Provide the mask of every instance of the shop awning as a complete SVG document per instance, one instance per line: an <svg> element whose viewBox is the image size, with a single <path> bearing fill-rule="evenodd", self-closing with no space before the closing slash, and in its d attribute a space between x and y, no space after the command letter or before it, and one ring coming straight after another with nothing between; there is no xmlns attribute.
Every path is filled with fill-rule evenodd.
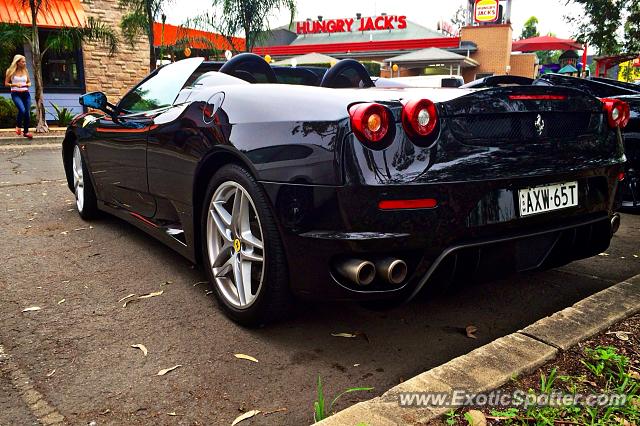
<svg viewBox="0 0 640 426"><path fill-rule="evenodd" d="M408 68L413 67L436 65L458 65L462 68L478 66L478 62L469 57L438 48L428 48L385 59L384 62L391 64L398 64Z"/></svg>
<svg viewBox="0 0 640 426"><path fill-rule="evenodd" d="M537 51L560 50L566 51L567 50L582 50L584 46L576 41L568 39L562 39L551 36L541 36L520 40L512 43L512 51L529 52Z"/></svg>
<svg viewBox="0 0 640 426"><path fill-rule="evenodd" d="M164 24L164 32L162 23L154 22L154 47L160 47L161 45L168 46L174 46L179 41L188 41L188 46L193 49L204 49L208 50L214 48L220 50L230 50L245 51L245 40L242 38L232 37L233 47L227 38L219 34L200 30L179 27L174 25Z"/></svg>
<svg viewBox="0 0 640 426"><path fill-rule="evenodd" d="M47 8L43 5L38 15L37 22L38 26L45 28L78 27L84 26L86 21L86 16L83 8L79 0L47 0ZM5 23L16 23L27 26L31 26L31 13L28 5L23 8L21 0L5 0L0 2L0 22Z"/></svg>

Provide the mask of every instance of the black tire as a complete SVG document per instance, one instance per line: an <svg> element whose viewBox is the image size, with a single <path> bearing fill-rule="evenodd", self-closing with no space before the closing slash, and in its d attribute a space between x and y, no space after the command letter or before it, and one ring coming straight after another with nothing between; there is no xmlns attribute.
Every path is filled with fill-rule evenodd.
<svg viewBox="0 0 640 426"><path fill-rule="evenodd" d="M241 325L254 327L284 319L290 316L293 302L288 280L288 271L286 259L280 235L266 195L257 182L249 172L239 165L229 164L219 169L209 183L201 212L201 246L204 268L209 280L213 285L216 297L226 314L233 320ZM243 309L239 309L227 301L216 284L207 247L207 219L212 198L217 188L224 183L230 181L240 185L247 191L253 201L254 207L262 229L264 265L262 283L255 300L251 305Z"/></svg>
<svg viewBox="0 0 640 426"><path fill-rule="evenodd" d="M99 212L97 205L97 198L86 163L82 154L82 150L79 144L74 144L69 165L70 181L72 182L74 195L76 202L76 208L80 216L84 220L90 220L94 219L98 216ZM74 166L74 158L76 155L76 150L78 150L81 165L83 186L82 189L75 185ZM80 190L84 192L83 202L79 204L78 199Z"/></svg>

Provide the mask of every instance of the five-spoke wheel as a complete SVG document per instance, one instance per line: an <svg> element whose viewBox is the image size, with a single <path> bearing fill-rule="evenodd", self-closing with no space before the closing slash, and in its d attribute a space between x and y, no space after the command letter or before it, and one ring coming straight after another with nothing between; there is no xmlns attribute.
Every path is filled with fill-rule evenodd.
<svg viewBox="0 0 640 426"><path fill-rule="evenodd" d="M221 167L210 181L204 201L202 215L202 245L207 275L214 285L215 294L229 316L238 322L247 325L257 325L275 320L287 315L291 300L286 263L280 236L265 193L247 170L235 164L231 164Z"/></svg>

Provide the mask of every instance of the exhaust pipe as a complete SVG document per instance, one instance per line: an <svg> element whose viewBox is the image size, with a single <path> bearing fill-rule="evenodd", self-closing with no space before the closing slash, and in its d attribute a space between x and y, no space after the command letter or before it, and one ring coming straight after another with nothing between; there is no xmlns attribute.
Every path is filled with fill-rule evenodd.
<svg viewBox="0 0 640 426"><path fill-rule="evenodd" d="M402 283L406 278L408 269L406 264L403 260L391 258L386 258L377 263L377 271L380 276L387 282L394 285L398 285Z"/></svg>
<svg viewBox="0 0 640 426"><path fill-rule="evenodd" d="M620 226L620 215L617 213L616 213L612 216L611 221L611 235L613 236L618 230Z"/></svg>
<svg viewBox="0 0 640 426"><path fill-rule="evenodd" d="M336 266L337 269L340 274L351 281L360 286L365 286L371 284L375 277L376 269L374 264L368 261L357 259L349 259L349 260L338 262Z"/></svg>

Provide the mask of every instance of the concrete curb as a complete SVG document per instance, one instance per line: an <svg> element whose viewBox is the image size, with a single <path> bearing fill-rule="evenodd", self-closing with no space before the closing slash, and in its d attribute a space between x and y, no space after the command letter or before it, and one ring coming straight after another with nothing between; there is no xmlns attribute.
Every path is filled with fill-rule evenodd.
<svg viewBox="0 0 640 426"><path fill-rule="evenodd" d="M372 426L381 426L405 424L423 424L450 411L449 407L425 408L400 406L398 394L406 392L451 392L455 390L463 390L473 393L484 392L498 388L515 375L527 373L556 357L560 350L564 350L604 330L615 323L640 311L640 275L637 275L580 301L572 306L540 320L521 330L501 338L421 374L392 388L379 397L356 404L318 423L323 426L354 426L362 423Z"/></svg>
<svg viewBox="0 0 640 426"><path fill-rule="evenodd" d="M0 138L0 146L12 145L27 146L35 144L42 144L59 143L61 144L64 139L64 133L59 135L53 135L41 136L37 135L31 140L27 139L22 136L12 137L4 137Z"/></svg>

